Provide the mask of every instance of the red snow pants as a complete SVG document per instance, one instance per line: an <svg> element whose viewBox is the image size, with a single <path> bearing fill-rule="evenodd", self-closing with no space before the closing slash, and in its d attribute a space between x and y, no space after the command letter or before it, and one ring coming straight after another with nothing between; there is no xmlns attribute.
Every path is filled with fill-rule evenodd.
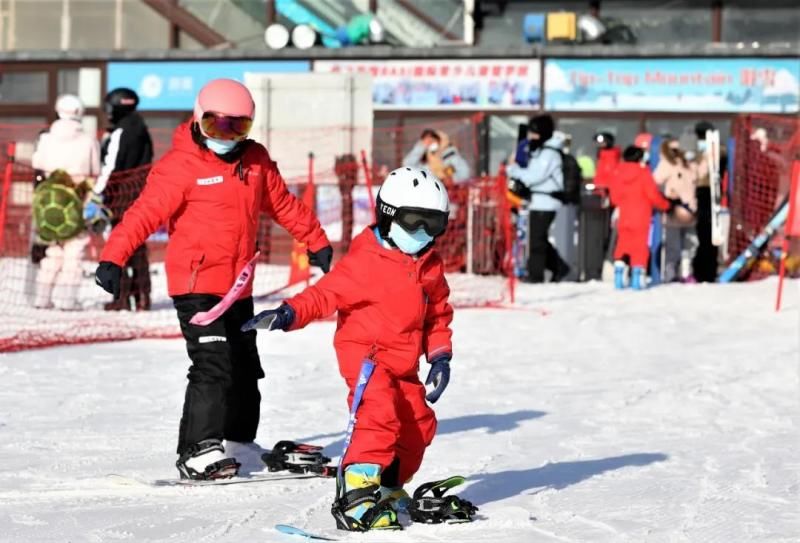
<svg viewBox="0 0 800 543"><path fill-rule="evenodd" d="M649 224L647 228L643 229L639 228L635 229L619 229L617 242L614 253L614 260L620 260L626 255L628 255L631 267L646 267L649 255Z"/></svg>
<svg viewBox="0 0 800 543"><path fill-rule="evenodd" d="M378 364L364 390L361 403L356 414L356 421L352 439L343 464L366 463L379 464L384 471L397 460L397 485L403 485L418 471L426 448L432 441L436 431L437 424L434 412L428 405L425 398L425 388L416 374L397 377ZM353 396L358 377L358 371L352 375L344 374L349 389L348 406L352 405Z"/></svg>

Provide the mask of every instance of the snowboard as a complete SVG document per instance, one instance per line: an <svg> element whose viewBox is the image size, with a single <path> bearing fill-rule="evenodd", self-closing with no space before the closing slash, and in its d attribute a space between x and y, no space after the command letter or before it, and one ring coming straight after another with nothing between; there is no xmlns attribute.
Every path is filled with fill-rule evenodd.
<svg viewBox="0 0 800 543"><path fill-rule="evenodd" d="M719 278L719 283L727 283L733 281L739 277L741 273L747 269L752 262L768 244L770 240L781 226L786 222L788 214L789 204L788 197L776 211L766 225L753 240L750 244L723 272Z"/></svg>
<svg viewBox="0 0 800 543"><path fill-rule="evenodd" d="M305 479L320 479L320 476L309 474L285 474L264 473L246 476L223 479L201 480L170 478L150 480L116 474L108 474L107 477L118 484L123 485L140 485L156 487L176 487L185 486L189 487L210 486L224 486L229 485Z"/></svg>
<svg viewBox="0 0 800 543"><path fill-rule="evenodd" d="M279 532L288 535L295 535L309 540L328 541L338 541L338 539L332 538L317 534L311 533L291 525L279 524L274 527Z"/></svg>

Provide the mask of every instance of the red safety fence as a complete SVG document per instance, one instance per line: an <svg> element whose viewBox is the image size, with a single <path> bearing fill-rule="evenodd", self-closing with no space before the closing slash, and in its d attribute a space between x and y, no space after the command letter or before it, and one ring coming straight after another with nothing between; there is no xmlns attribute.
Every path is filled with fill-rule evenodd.
<svg viewBox="0 0 800 543"><path fill-rule="evenodd" d="M796 117L769 115L746 115L736 119L733 129L735 148L733 171L730 179L732 184L730 209L731 221L729 248L730 260L741 253L764 227L777 209L786 199L789 193L792 165L793 161L800 159L800 120ZM752 264L746 277L750 279L756 279L777 273L780 266L783 241L782 229ZM800 240L792 239L788 245L788 253L784 262L787 276L800 276Z"/></svg>
<svg viewBox="0 0 800 543"><path fill-rule="evenodd" d="M7 351L56 345L137 338L175 337L180 334L167 291L163 263L167 236L164 230L155 233L127 264L121 301L113 303L111 297L94 284L93 275L105 238L103 233L83 233L61 244L44 245L37 241L32 220L32 204L35 172L26 162L9 160L4 155L0 167L3 182L0 199L0 351ZM454 305L464 307L499 305L511 301L510 226L504 178L474 176L464 183L448 183L452 202L451 221L447 232L436 244L445 261ZM287 178L287 184L298 197L310 186L316 212L333 243L337 258L346 252L351 238L374 220L374 194L387 172L398 165L396 153L412 146L419 136L418 126L412 129L376 130L372 151L374 164L351 155L340 156L329 168L307 159L305 175ZM259 223L258 246L261 253L254 282L254 296L258 306L270 306L305 285L307 263L286 231L264 214ZM113 174L104 193L105 202L117 221L143 188L149 167ZM467 118L446 126L468 161L474 161L475 121Z"/></svg>

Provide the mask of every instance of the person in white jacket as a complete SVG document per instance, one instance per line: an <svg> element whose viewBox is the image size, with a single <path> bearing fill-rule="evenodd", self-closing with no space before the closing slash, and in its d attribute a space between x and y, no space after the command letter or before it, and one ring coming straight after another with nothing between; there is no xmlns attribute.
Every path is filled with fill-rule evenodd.
<svg viewBox="0 0 800 543"><path fill-rule="evenodd" d="M32 158L32 165L34 169L43 171L46 177L56 170L66 170L76 185L96 176L100 173L100 155L99 144L95 137L85 132L81 122L85 110L78 96L66 94L58 98L55 109L59 117L51 126L49 130L41 135ZM37 308L55 308L65 310L78 309L77 296L82 274L81 267L85 249L89 241L89 236L85 231L68 240L51 244L47 248L37 276L34 303Z"/></svg>

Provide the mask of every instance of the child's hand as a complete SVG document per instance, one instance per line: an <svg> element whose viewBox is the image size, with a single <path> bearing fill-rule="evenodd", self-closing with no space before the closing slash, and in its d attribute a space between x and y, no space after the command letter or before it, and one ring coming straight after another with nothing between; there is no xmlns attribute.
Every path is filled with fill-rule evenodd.
<svg viewBox="0 0 800 543"><path fill-rule="evenodd" d="M425 383L427 385L433 385L433 389L426 395L426 399L432 403L436 403L448 385L450 376L450 368L449 363L452 357L451 353L443 353L430 360L431 367Z"/></svg>
<svg viewBox="0 0 800 543"><path fill-rule="evenodd" d="M292 307L284 302L279 308L262 311L240 327L241 331L245 332L256 329L277 330L285 330L292 326L295 318L295 313Z"/></svg>

